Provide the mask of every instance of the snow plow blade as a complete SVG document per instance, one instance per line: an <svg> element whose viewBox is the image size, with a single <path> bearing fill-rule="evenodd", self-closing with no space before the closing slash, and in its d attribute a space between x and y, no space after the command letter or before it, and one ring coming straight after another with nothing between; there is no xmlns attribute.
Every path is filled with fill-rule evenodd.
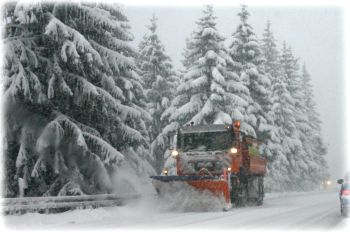
<svg viewBox="0 0 350 232"><path fill-rule="evenodd" d="M166 194L172 193L176 193L180 191L189 191L189 187L199 193L207 193L214 197L218 199L224 199L224 209L227 210L231 207L230 198L229 185L227 181L223 179L217 177L205 176L150 176L153 180L152 182L157 192L160 196L164 196Z"/></svg>

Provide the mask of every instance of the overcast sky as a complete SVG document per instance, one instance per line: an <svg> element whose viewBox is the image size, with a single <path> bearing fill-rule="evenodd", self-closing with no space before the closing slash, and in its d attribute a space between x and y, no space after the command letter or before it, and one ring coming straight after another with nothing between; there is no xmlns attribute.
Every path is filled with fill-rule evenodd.
<svg viewBox="0 0 350 232"><path fill-rule="evenodd" d="M300 64L305 62L313 81L315 98L320 115L323 122L323 137L328 147L328 154L327 158L333 180L342 177L345 171L344 140L344 106L345 102L344 95L344 53L343 12L341 8L331 7L259 7L247 6L251 15L248 21L260 38L266 25L266 21L270 19L273 32L280 47L284 40L291 46L296 57L300 57ZM171 57L176 68L181 68L182 52L185 45L185 40L196 27L195 22L201 15L202 7L196 6L187 7L173 6L169 7L139 6L125 6L125 12L129 19L135 39L135 46L139 43L146 30L145 25L149 23L149 19L154 12L158 19L158 34L166 49L167 54ZM215 11L217 18L217 28L227 39L228 44L231 40L231 36L240 22L237 14L240 10L238 6L216 6Z"/></svg>

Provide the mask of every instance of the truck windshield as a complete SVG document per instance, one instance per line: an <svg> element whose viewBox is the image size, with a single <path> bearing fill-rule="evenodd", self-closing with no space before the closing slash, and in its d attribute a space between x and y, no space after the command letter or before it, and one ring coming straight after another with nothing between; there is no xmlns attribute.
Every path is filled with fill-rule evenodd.
<svg viewBox="0 0 350 232"><path fill-rule="evenodd" d="M227 131L222 131L224 132L214 132L194 133L190 133L182 134L182 135L178 137L178 139L183 141L178 141L178 143L184 152L191 151L206 151L225 150L229 149L232 145L234 140L233 138L233 134Z"/></svg>
<svg viewBox="0 0 350 232"><path fill-rule="evenodd" d="M200 160L198 161L193 163L193 167L196 172L200 171L202 168L206 168L208 171L213 172L222 172L224 166L222 161L216 161L204 160Z"/></svg>

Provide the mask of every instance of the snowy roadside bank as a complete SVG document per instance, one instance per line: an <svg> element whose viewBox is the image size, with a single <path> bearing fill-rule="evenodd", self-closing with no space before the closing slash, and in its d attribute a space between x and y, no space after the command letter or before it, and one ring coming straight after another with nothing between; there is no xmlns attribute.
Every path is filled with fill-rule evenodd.
<svg viewBox="0 0 350 232"><path fill-rule="evenodd" d="M52 214L43 214L33 213L17 216L4 216L5 226L11 229L39 229L86 228L90 229L99 228L155 228L185 226L214 226L218 225L223 226L228 226L233 223L238 226L246 226L252 223L247 221L250 217L256 218L257 222L250 225L257 228L261 225L267 225L271 224L277 226L285 225L298 226L300 221L307 225L310 221L309 217L325 222L319 222L329 227L339 224L342 219L339 214L337 194L335 191L320 191L316 192L270 193L266 195L266 199L264 205L259 207L254 206L242 208L234 208L227 212L218 211L212 212L175 212L170 210L166 202L159 201L155 196L150 196L131 203L126 206L68 211L64 213Z"/></svg>

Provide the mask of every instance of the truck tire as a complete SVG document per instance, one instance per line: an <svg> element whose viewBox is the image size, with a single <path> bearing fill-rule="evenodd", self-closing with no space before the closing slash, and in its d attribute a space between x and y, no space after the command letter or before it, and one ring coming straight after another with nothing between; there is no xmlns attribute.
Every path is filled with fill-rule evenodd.
<svg viewBox="0 0 350 232"><path fill-rule="evenodd" d="M235 175L231 175L230 180L231 184L230 193L232 205L233 203L235 207L238 207L240 203L241 187L241 183L240 185L239 178Z"/></svg>
<svg viewBox="0 0 350 232"><path fill-rule="evenodd" d="M247 205L248 201L248 189L246 185L243 185L241 189L239 197L239 201L238 206L239 206L243 207Z"/></svg>
<svg viewBox="0 0 350 232"><path fill-rule="evenodd" d="M259 183L258 190L258 198L256 202L256 205L259 206L263 204L264 191L264 187L262 183Z"/></svg>

